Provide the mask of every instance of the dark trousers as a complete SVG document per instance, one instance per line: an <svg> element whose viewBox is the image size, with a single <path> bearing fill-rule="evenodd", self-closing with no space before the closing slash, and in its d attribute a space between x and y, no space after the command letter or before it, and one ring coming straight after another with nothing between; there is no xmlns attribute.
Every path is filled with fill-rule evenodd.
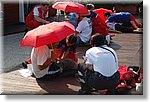
<svg viewBox="0 0 150 102"><path fill-rule="evenodd" d="M81 84L81 90L83 85L83 87L86 86L86 88L82 88L88 90L88 91L91 90L87 88L95 88L97 90L101 90L106 89L111 90L116 88L116 87L119 83L120 77L120 73L118 71L115 73L110 77L106 77L99 73L100 72L91 71L87 70L85 64L79 64L78 69L79 77L85 81L86 82L81 82L82 86Z"/></svg>
<svg viewBox="0 0 150 102"><path fill-rule="evenodd" d="M116 24L115 27L115 29L124 33L129 33L133 32L133 29L125 25Z"/></svg>
<svg viewBox="0 0 150 102"><path fill-rule="evenodd" d="M58 63L52 63L49 67L48 74L47 74L41 78L38 79L47 79L45 80L53 78L60 76L58 77L63 77L73 75L77 72L77 67L76 69L77 65L76 62L72 60L68 59L64 59L62 60Z"/></svg>

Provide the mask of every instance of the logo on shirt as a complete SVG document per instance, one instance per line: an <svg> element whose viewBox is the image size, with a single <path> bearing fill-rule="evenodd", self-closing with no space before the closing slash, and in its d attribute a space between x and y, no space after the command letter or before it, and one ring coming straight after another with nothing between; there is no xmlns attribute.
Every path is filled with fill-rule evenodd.
<svg viewBox="0 0 150 102"><path fill-rule="evenodd" d="M88 20L89 28L93 27L92 26L92 21L90 20Z"/></svg>
<svg viewBox="0 0 150 102"><path fill-rule="evenodd" d="M109 54L109 52L97 52L96 54L98 55L99 54Z"/></svg>

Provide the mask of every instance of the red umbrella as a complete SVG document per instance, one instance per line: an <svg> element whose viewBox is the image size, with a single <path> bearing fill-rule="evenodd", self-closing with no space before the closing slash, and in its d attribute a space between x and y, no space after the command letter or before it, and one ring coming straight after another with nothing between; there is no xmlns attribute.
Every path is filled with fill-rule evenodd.
<svg viewBox="0 0 150 102"><path fill-rule="evenodd" d="M27 33L21 41L20 44L21 46L25 46L38 47L44 45L50 44L55 42L59 42L60 41L69 35L75 32L74 26L68 22L53 22L45 25L39 26L39 27L28 32Z"/></svg>
<svg viewBox="0 0 150 102"><path fill-rule="evenodd" d="M89 14L88 10L87 9L84 5L78 3L72 2L57 2L51 6L53 7L53 8L67 12L76 12L78 14Z"/></svg>
<svg viewBox="0 0 150 102"><path fill-rule="evenodd" d="M101 18L105 23L106 19L104 16L105 13L108 12L111 14L115 13L110 10L102 8L97 9L93 10L93 11L99 15L100 18L101 16Z"/></svg>

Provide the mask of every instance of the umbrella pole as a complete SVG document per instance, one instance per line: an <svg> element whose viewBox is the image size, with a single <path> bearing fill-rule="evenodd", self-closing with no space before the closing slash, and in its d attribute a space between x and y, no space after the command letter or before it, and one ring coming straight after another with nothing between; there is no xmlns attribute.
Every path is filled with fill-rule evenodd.
<svg viewBox="0 0 150 102"><path fill-rule="evenodd" d="M51 49L55 50L54 49L54 48L52 44L51 45Z"/></svg>

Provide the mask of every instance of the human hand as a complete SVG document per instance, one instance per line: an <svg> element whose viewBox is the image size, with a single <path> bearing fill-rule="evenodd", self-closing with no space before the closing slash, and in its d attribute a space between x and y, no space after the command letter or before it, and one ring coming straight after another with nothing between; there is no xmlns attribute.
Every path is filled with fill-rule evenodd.
<svg viewBox="0 0 150 102"><path fill-rule="evenodd" d="M46 24L51 23L49 21L45 21Z"/></svg>
<svg viewBox="0 0 150 102"><path fill-rule="evenodd" d="M58 58L57 54L53 51L52 50L51 59L53 62L56 62Z"/></svg>

